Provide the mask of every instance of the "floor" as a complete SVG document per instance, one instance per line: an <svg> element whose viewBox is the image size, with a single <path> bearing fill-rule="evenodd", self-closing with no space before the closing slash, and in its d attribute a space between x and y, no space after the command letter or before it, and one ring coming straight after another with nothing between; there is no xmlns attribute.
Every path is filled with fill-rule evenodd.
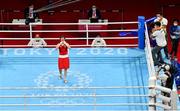
<svg viewBox="0 0 180 111"><path fill-rule="evenodd" d="M70 68L68 72L68 83L64 84L62 80L58 78L59 74L57 64L58 55L58 51L50 48L38 49L9 48L5 49L0 49L0 87L36 87L37 89L21 90L0 90L0 96L22 96L19 98L0 98L0 104L24 104L20 106L0 106L0 111L31 111L47 111L57 110L70 111L70 110L77 111L84 111L88 110L95 111L101 111L99 110L107 111L114 110L112 111L126 110L130 111L139 110L148 110L147 106L141 105L133 105L129 106L128 104L135 103L148 103L148 98L143 96L133 97L125 95L148 95L147 88L128 88L120 87L122 88L107 89L103 88L97 89L88 89L88 87L109 87L132 86L147 86L148 80L147 64L146 63L145 54L143 50L127 48L76 48L70 49L70 58L71 64ZM26 96L58 96L62 96L75 95L75 96L84 95L95 95L97 96L77 97L65 97L29 98ZM41 87L64 87L68 89L38 89ZM106 97L97 95L123 95L125 96L116 97L110 96ZM27 104L46 104L47 106L32 106ZM118 104L115 106L108 105L106 106L98 106L98 104ZM64 106L48 106L50 104L64 104ZM72 87L84 87L81 89L72 89ZM78 106L74 106L71 104L82 104ZM124 107L123 103L128 103ZM90 104L89 106L83 105L84 104Z"/></svg>

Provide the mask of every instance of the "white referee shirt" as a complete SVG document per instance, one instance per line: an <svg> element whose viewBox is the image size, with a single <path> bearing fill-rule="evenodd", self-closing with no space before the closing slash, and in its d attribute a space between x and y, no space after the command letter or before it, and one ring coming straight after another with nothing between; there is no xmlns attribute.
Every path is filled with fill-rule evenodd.
<svg viewBox="0 0 180 111"><path fill-rule="evenodd" d="M45 39L39 38L33 38L33 40L32 38L28 44L28 46L31 46L35 48L38 48L46 46L48 44L43 40Z"/></svg>
<svg viewBox="0 0 180 111"><path fill-rule="evenodd" d="M165 33L163 29L159 30L157 30L151 34L153 35L151 36L155 37L156 42L158 46L163 47L164 47L168 44L167 43L165 36Z"/></svg>
<svg viewBox="0 0 180 111"><path fill-rule="evenodd" d="M93 41L91 45L93 47L105 47L106 45L106 43L104 39L99 37L96 37Z"/></svg>

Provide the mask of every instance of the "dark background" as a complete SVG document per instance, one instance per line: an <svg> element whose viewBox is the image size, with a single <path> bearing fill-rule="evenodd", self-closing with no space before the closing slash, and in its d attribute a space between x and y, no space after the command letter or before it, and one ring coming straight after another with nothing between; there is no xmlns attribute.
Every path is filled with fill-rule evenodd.
<svg viewBox="0 0 180 111"><path fill-rule="evenodd" d="M180 0L82 0L79 2L75 3L54 9L53 10L54 12L50 14L46 11L39 13L40 17L41 18L46 22L78 22L78 18L79 19L87 18L87 10L94 4L101 10L102 16L104 19L108 19L110 21L132 21L137 20L137 16L143 15L147 18L149 18L153 16L158 12L162 12L166 18L170 21L174 18L180 18ZM28 6L30 4L34 4L36 10L44 6L48 5L49 1L49 0L2 0L0 4L0 22L11 22L13 18L23 18L24 16L24 8ZM53 2L58 1L56 0L50 0Z"/></svg>

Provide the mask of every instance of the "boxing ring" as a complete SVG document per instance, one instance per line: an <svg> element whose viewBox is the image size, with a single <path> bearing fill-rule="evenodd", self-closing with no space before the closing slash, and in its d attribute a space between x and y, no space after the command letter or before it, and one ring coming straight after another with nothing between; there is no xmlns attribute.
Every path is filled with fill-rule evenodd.
<svg viewBox="0 0 180 111"><path fill-rule="evenodd" d="M1 30L0 33L29 33L29 38L0 38L3 41L8 41L12 40L17 42L18 45L10 44L1 44L0 55L1 62L0 63L0 72L1 76L0 81L0 110L5 111L54 111L58 110L69 111L125 111L133 111L137 110L142 111L153 111L165 109L168 110L176 110L177 105L175 92L161 86L157 84L156 74L154 65L152 59L151 49L146 24L144 20L136 22L113 22L105 25L119 25L133 24L137 25L138 29L125 29L97 30L88 30L89 25L104 25L103 23L94 24L60 23L53 23L31 24L27 30ZM58 77L57 61L58 57L58 51L53 48L55 44L48 45L44 48L28 48L27 44L19 44L18 42L22 40L29 40L33 38L33 33L40 33L66 33L70 32L75 33L84 33L86 37L67 38L67 40L83 40L85 44L74 44L70 46L74 47L70 51L70 58L71 64L70 69L68 72L68 83L64 84ZM97 32L122 32L137 31L140 37L135 36L121 37L102 37L106 40L125 40L136 39L139 43L131 44L108 44L106 48L90 48L90 44L94 37L90 37L90 33ZM53 25L84 25L87 30L33 30L33 25L44 25L48 26ZM170 98L162 96L160 91L172 94ZM23 25L23 24L0 23L0 25ZM142 50L143 42L144 32L145 34L145 50ZM45 40L58 40L59 38L46 37ZM162 100L168 103L163 105ZM145 26L145 32L140 28L144 29ZM134 47L132 48L124 48L126 47Z"/></svg>

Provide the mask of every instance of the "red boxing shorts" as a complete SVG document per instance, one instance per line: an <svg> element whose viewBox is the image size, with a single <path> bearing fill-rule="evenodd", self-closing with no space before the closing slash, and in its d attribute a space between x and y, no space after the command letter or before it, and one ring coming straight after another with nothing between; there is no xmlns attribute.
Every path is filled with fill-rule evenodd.
<svg viewBox="0 0 180 111"><path fill-rule="evenodd" d="M59 69L69 69L69 63L70 65L69 58L69 57L65 58L59 58L58 61L58 65Z"/></svg>

